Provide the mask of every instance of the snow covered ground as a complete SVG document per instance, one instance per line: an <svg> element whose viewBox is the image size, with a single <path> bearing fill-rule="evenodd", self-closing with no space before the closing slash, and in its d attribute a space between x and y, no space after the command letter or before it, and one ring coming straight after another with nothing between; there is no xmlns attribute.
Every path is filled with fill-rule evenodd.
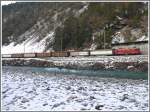
<svg viewBox="0 0 150 112"><path fill-rule="evenodd" d="M32 110L36 111L36 110L40 111L45 110L86 110L124 110L128 111L135 110L143 110L141 111L148 110L148 80L138 80L124 79L106 78L94 77L80 76L72 75L54 74L46 72L35 71L33 72L31 67L27 68L23 67L3 67L2 78L2 110L9 110L13 111L18 110L30 111Z"/></svg>
<svg viewBox="0 0 150 112"><path fill-rule="evenodd" d="M84 63L89 62L137 62L137 61L141 62L146 61L147 63L148 59L148 55L129 55L125 56L125 55L123 56L90 56L86 57L82 56L72 57L53 57L45 58L46 60L56 62L63 62L65 63L70 62L74 63L77 62L79 63L86 62Z"/></svg>

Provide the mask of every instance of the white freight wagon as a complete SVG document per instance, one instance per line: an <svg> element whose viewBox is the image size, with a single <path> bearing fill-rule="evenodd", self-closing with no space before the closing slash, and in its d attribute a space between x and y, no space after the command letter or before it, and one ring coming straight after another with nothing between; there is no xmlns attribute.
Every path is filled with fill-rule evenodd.
<svg viewBox="0 0 150 112"><path fill-rule="evenodd" d="M112 55L112 50L97 50L95 51L91 51L90 54L91 56L102 55Z"/></svg>
<svg viewBox="0 0 150 112"><path fill-rule="evenodd" d="M11 54L2 54L2 58L11 58Z"/></svg>
<svg viewBox="0 0 150 112"><path fill-rule="evenodd" d="M89 51L79 51L81 52L73 51L75 52L70 52L70 56L89 56Z"/></svg>

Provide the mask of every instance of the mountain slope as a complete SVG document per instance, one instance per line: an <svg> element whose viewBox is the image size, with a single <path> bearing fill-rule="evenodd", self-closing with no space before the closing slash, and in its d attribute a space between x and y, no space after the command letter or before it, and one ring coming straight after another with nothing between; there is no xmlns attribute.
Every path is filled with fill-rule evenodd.
<svg viewBox="0 0 150 112"><path fill-rule="evenodd" d="M75 2L77 3L71 2L34 2L17 2L17 3L2 7L2 41L3 46L2 49L2 53L27 52L40 52L53 50L80 49L100 49L104 47L104 34L105 32L106 44L106 48L110 48L111 43L113 42L133 41L147 39L148 12L148 8L146 3L114 3L95 3Z"/></svg>

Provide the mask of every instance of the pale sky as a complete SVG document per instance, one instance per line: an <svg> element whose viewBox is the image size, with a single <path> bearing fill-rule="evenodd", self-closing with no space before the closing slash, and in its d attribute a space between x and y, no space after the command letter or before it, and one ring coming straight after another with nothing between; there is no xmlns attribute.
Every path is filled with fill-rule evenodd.
<svg viewBox="0 0 150 112"><path fill-rule="evenodd" d="M17 2L15 1L1 1L1 5L6 5Z"/></svg>

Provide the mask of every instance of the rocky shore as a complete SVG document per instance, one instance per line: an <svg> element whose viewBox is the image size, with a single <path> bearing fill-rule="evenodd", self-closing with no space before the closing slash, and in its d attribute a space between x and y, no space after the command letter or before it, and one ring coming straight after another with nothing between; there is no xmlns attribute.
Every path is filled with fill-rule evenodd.
<svg viewBox="0 0 150 112"><path fill-rule="evenodd" d="M98 70L96 69L109 70L121 70L125 71L142 72L147 72L148 70L148 56L141 55L139 56L108 56L90 57L54 57L42 59L36 58L29 58L31 59L24 58L16 59L18 58L12 59L14 58L4 58L2 61L2 65L5 66L24 66L41 67L57 67L62 68L79 69L91 69Z"/></svg>

